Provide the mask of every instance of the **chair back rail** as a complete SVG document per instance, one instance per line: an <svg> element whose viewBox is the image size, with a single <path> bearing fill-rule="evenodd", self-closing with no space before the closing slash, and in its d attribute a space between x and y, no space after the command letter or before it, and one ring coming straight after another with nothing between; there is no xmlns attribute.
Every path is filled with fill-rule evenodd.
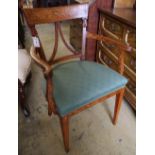
<svg viewBox="0 0 155 155"><path fill-rule="evenodd" d="M24 12L27 19L28 24L31 25L40 24L51 23L58 22L62 21L75 19L82 18L88 18L88 4L86 3L82 4L72 5L63 6L48 8L24 8Z"/></svg>

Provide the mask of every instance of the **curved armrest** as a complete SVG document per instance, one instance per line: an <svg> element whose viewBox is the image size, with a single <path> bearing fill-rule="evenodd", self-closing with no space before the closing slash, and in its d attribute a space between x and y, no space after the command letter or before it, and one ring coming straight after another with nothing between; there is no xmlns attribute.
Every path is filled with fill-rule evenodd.
<svg viewBox="0 0 155 155"><path fill-rule="evenodd" d="M132 47L128 45L126 45L124 44L119 41L112 39L108 37L106 37L102 35L92 34L94 33L87 32L87 38L93 39L101 41L104 41L109 43L114 44L120 48L120 53L118 57L118 64L119 64L118 68L118 72L123 75L124 69L124 52L126 51L130 52L132 49Z"/></svg>
<svg viewBox="0 0 155 155"><path fill-rule="evenodd" d="M130 52L132 49L132 47L128 45L126 45L122 43L119 41L112 39L108 37L102 36L104 35L99 35L88 32L87 33L87 38L91 39L100 40L98 41L103 41L113 44L117 45L117 46L123 50Z"/></svg>
<svg viewBox="0 0 155 155"><path fill-rule="evenodd" d="M36 51L34 47L35 46L31 46L30 53L31 57L42 67L43 67L45 71L43 72L46 74L47 74L51 71L52 67L53 66L51 66L46 62L39 57L39 55L37 55Z"/></svg>

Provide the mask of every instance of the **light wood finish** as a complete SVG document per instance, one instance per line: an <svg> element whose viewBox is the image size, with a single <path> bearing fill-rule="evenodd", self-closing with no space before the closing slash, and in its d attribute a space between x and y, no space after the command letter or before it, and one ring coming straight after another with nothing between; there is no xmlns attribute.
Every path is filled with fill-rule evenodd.
<svg viewBox="0 0 155 155"><path fill-rule="evenodd" d="M70 117L79 113L85 110L86 109L91 107L99 103L102 103L107 99L113 96L122 92L123 92L124 88L123 88L121 89L120 89L111 93L110 93L107 95L97 99L96 100L91 102L76 110L68 114L69 118ZM116 107L116 113L118 109Z"/></svg>
<svg viewBox="0 0 155 155"><path fill-rule="evenodd" d="M44 68L44 73L47 74L50 72L52 66L51 66L44 60L40 58L40 57L36 52L36 48L33 46L31 46L30 53L32 58L40 65Z"/></svg>
<svg viewBox="0 0 155 155"><path fill-rule="evenodd" d="M67 116L63 116L65 117L60 117L61 130L62 130L63 139L65 147L65 150L68 154L69 150L69 117Z"/></svg>
<svg viewBox="0 0 155 155"><path fill-rule="evenodd" d="M118 117L122 103L122 101L124 94L124 90L126 89L122 89L121 91L116 94L115 108L114 113L113 121L114 125L117 123Z"/></svg>
<svg viewBox="0 0 155 155"><path fill-rule="evenodd" d="M74 19L81 18L87 18L88 16L88 5L86 4L82 4L80 5L64 6L48 8L38 8L28 9L30 8L24 9L24 11L28 24L31 25L39 24L50 23L62 21Z"/></svg>
<svg viewBox="0 0 155 155"><path fill-rule="evenodd" d="M54 102L53 93L53 86L50 74L46 75L45 74L46 81L47 79L46 92L46 96L48 103L48 115L51 116L53 112L55 115L57 113L56 108L56 106Z"/></svg>
<svg viewBox="0 0 155 155"><path fill-rule="evenodd" d="M56 114L59 116L60 120L63 138L65 149L67 153L69 150L69 118L74 115L86 109L99 103L112 96L122 92L125 88L122 88L106 95L96 100L86 104L86 105L62 117L60 115L57 109L57 108L53 94L52 74L53 66L56 62L60 62L74 58L78 56L79 57L84 60L85 58L84 53L85 55L85 51L86 37L88 38L100 40L109 42L113 44L116 44L121 50L119 55L124 56L122 54L125 49L130 49L128 45L125 45L121 43L120 42L100 35L92 34L86 31L87 23L87 18L88 12L86 12L88 7L85 3L80 5L75 5L67 7L58 7L48 9L37 9L37 13L39 13L40 14L36 14L36 9L25 9L23 10L25 14L28 21L32 36L34 31L31 25L36 24L47 22L55 22L55 32L56 30L55 37L56 39L53 51L54 55L52 53L50 61L46 61L48 60L42 58L40 54L32 47L31 50L31 55L36 62L41 66L42 66L44 70L44 74L47 81L47 88L46 95L48 103L48 113L50 117L52 114ZM82 26L83 26L82 30L83 34L82 38L82 51L81 53L77 52L74 53L72 49L67 44L62 34L60 24L58 21L75 18L76 19L78 18L81 17L83 22ZM66 56L62 58L55 59L55 55L57 51L58 33L60 33L60 37L64 40L63 42L67 48L71 51L72 55ZM118 116L118 111L120 110L120 106L116 106L115 111L117 118ZM121 58L119 62L122 67L123 67L123 60L125 60ZM121 101L122 103L121 97L119 100L119 105ZM124 70L120 69L120 73ZM27 16L31 14L31 17ZM45 16L48 14L50 16ZM70 12L66 12L66 11L66 10ZM38 37L37 32L36 35ZM75 12L76 9L76 14ZM60 15L59 13L60 10Z"/></svg>
<svg viewBox="0 0 155 155"><path fill-rule="evenodd" d="M121 48L122 49L127 51L131 51L131 47L130 46L126 46L126 45L121 43L121 42L110 38L102 35L99 35L88 32L87 34L87 38L99 40L97 41L103 41L107 43L115 44Z"/></svg>

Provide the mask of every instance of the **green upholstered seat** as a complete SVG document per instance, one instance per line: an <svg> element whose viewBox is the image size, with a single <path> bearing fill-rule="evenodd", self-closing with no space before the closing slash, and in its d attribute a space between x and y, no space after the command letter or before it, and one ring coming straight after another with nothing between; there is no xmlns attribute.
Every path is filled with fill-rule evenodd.
<svg viewBox="0 0 155 155"><path fill-rule="evenodd" d="M79 108L84 105L96 99L116 90L121 88L125 86L127 82L127 79L119 74L113 70L104 65L98 64L94 62L84 61L74 61L76 62L71 62L59 65L54 68L53 73L53 78L52 78L54 90L53 90L55 102L57 106L59 112L61 116L63 116L74 110Z"/></svg>

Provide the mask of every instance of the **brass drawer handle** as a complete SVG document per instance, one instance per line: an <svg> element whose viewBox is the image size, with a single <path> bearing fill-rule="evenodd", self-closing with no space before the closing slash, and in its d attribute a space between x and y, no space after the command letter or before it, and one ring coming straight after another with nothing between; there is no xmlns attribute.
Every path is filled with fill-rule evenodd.
<svg viewBox="0 0 155 155"><path fill-rule="evenodd" d="M99 59L102 64L106 65L106 63L102 60L101 55L101 50L99 50Z"/></svg>
<svg viewBox="0 0 155 155"><path fill-rule="evenodd" d="M125 41L126 45L130 46L128 45L130 45L128 41L128 37L130 32L128 29L125 35Z"/></svg>

